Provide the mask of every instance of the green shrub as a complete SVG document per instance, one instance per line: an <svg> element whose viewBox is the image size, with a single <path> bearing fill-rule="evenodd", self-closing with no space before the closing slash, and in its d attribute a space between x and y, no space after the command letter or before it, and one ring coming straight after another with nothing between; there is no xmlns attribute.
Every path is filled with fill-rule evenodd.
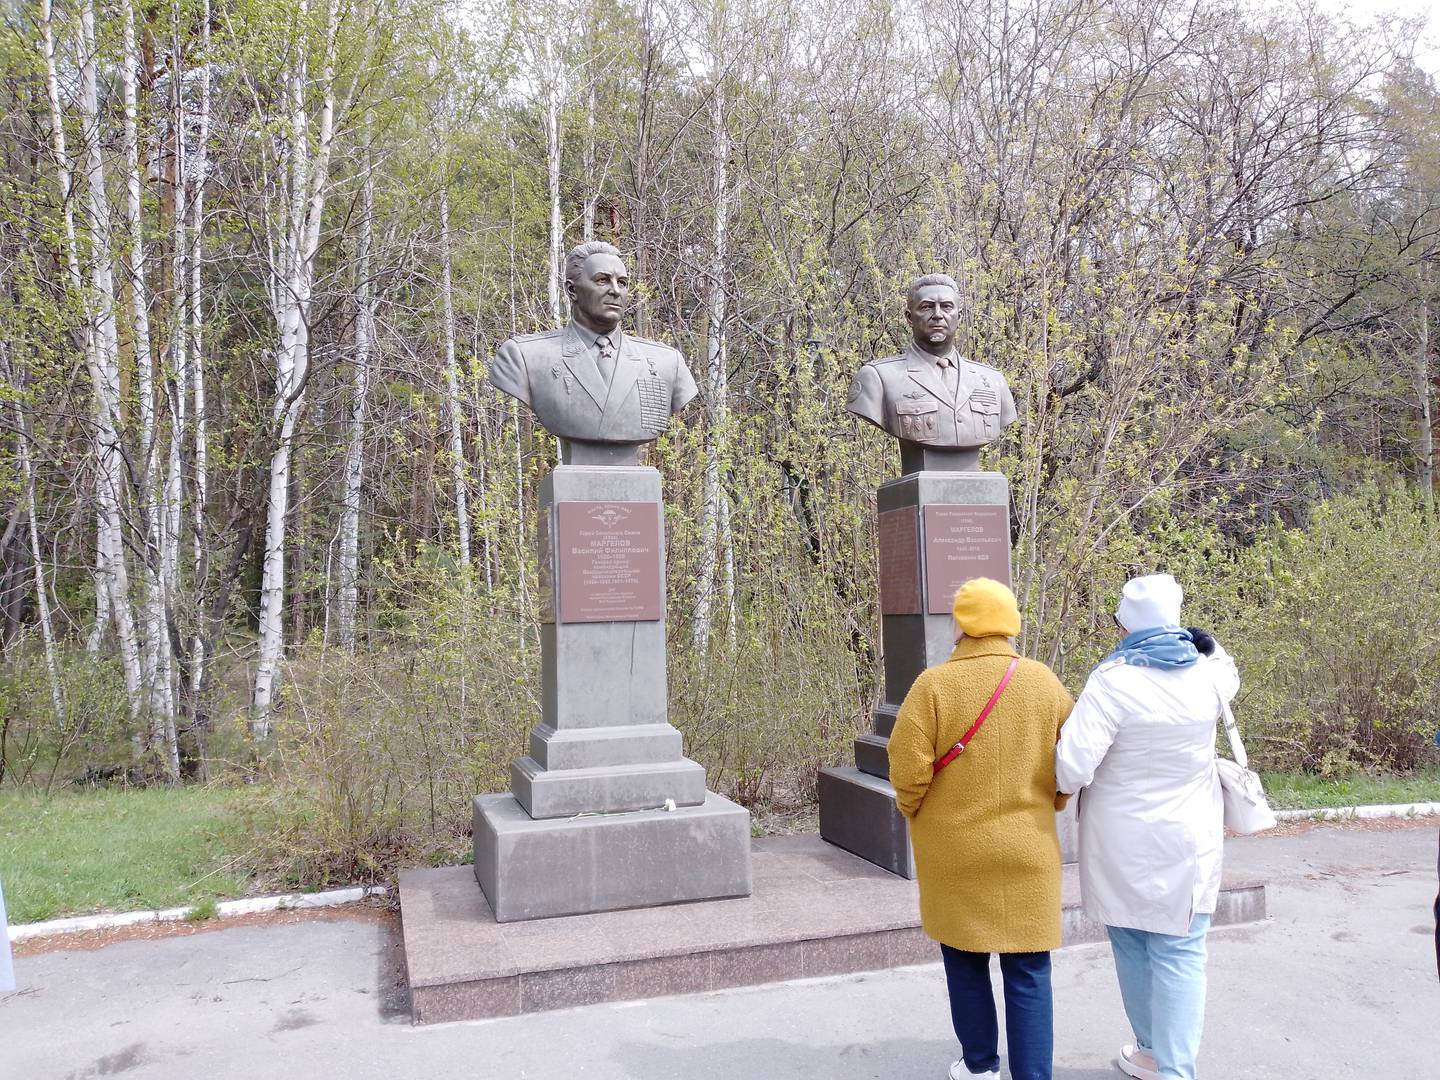
<svg viewBox="0 0 1440 1080"><path fill-rule="evenodd" d="M271 825L259 856L263 868L300 887L382 879L396 867L439 858L458 861L466 844L474 794L507 789L510 760L523 753L527 734L538 718L539 655L533 644L533 625L519 618L522 609L497 607L495 594L482 595L454 582L430 580L422 596L381 647L355 656L315 643L294 651L288 664L274 742L263 764L269 780L261 813Z"/></svg>
<svg viewBox="0 0 1440 1080"><path fill-rule="evenodd" d="M50 678L41 644L35 637L15 643L0 670L0 782L46 789L77 779L101 780L124 776L134 764L134 726L130 720L123 679L117 658L92 655L75 645L58 646L55 654L64 716L56 716Z"/></svg>
<svg viewBox="0 0 1440 1080"><path fill-rule="evenodd" d="M1271 577L1263 593L1249 598L1239 610L1226 642L1241 664L1245 683L1238 704L1254 755L1267 767L1339 774L1363 767L1408 772L1430 760L1432 739L1440 712L1440 540L1416 492L1407 486L1370 484L1316 506L1306 529L1277 529L1259 538Z"/></svg>
<svg viewBox="0 0 1440 1080"><path fill-rule="evenodd" d="M694 653L688 640L672 643L670 651L670 719L686 736L686 753L707 768L707 786L748 806L814 801L817 769L850 761L857 722L869 731L870 686L860 684L848 634L843 624L825 619L822 611L794 610L789 617L771 617L760 625L742 624L732 645L718 632L707 655Z"/></svg>

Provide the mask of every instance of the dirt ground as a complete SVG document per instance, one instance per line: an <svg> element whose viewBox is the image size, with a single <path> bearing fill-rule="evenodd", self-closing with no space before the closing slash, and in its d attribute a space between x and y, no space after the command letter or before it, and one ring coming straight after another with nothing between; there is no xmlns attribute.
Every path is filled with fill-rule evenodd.
<svg viewBox="0 0 1440 1080"><path fill-rule="evenodd" d="M243 926L266 925L275 926L303 922L348 920L390 925L399 933L399 908L385 898L371 898L357 903L325 908L290 909L229 917L216 917L201 921L160 921L134 924L110 929L84 930L23 939L11 944L16 958L61 951L88 951L102 948L119 942L190 936Z"/></svg>

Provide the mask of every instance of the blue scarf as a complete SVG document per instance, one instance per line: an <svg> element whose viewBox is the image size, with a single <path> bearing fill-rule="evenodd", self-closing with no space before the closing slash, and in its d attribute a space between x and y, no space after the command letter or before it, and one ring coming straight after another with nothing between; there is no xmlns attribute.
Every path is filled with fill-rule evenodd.
<svg viewBox="0 0 1440 1080"><path fill-rule="evenodd" d="M1135 632L1126 636L1106 661L1119 659L1132 666L1160 668L1181 668L1190 666L1198 660L1199 654L1188 631L1177 627L1156 627Z"/></svg>

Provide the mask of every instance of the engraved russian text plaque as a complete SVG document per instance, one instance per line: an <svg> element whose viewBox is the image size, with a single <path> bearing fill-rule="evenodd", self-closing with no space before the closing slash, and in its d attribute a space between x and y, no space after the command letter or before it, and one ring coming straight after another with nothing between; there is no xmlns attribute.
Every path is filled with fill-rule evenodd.
<svg viewBox="0 0 1440 1080"><path fill-rule="evenodd" d="M996 505L942 505L924 506L924 532L927 611L934 615L950 613L956 591L967 581L980 577L987 577L1008 585L1010 581L1010 544L1008 507Z"/></svg>
<svg viewBox="0 0 1440 1080"><path fill-rule="evenodd" d="M652 502L557 502L555 538L559 621L563 623L656 621L663 617L660 506Z"/></svg>

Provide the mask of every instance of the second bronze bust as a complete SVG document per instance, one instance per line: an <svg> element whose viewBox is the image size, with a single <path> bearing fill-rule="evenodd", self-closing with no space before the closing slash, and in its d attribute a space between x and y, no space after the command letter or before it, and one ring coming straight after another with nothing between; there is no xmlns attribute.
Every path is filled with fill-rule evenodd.
<svg viewBox="0 0 1440 1080"><path fill-rule="evenodd" d="M939 274L918 278L907 292L907 318L911 325L912 341L903 354L867 362L857 373L850 388L847 409L903 441L941 449L976 449L999 438L1004 428L1018 417L1006 379L998 369L961 357L953 346L959 319L959 292L954 280Z"/></svg>

